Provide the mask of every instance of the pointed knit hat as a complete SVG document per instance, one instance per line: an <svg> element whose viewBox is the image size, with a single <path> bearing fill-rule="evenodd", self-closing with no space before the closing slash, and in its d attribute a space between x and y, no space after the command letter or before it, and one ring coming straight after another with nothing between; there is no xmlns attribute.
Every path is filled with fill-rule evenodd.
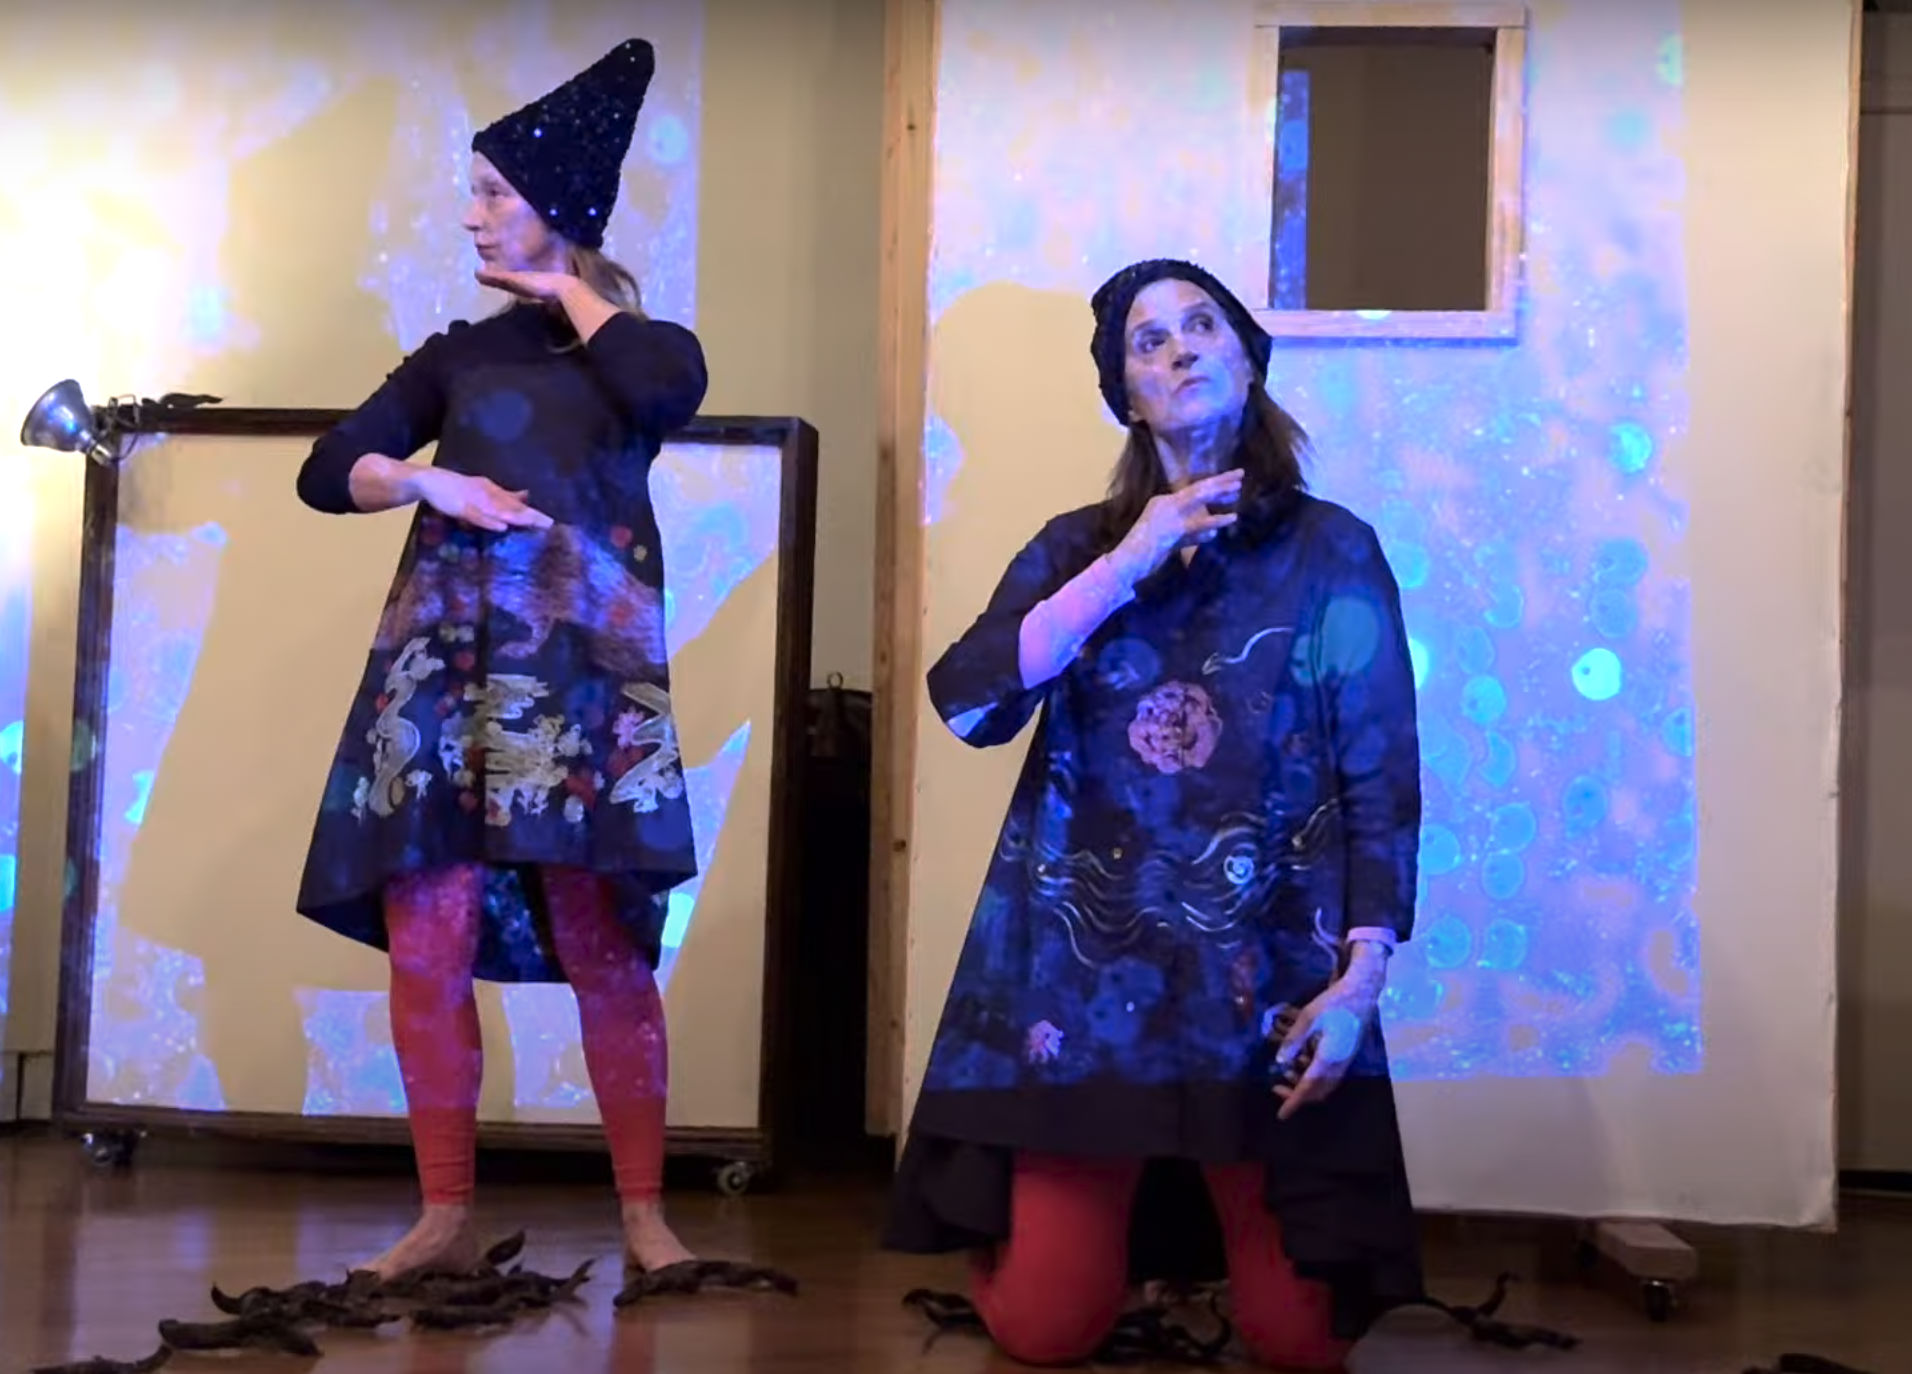
<svg viewBox="0 0 1912 1374"><path fill-rule="evenodd" d="M636 122L655 69L655 53L650 43L632 38L553 91L490 125L473 136L472 149L489 160L553 231L579 247L601 248L606 225L618 198L621 169L633 139Z"/></svg>

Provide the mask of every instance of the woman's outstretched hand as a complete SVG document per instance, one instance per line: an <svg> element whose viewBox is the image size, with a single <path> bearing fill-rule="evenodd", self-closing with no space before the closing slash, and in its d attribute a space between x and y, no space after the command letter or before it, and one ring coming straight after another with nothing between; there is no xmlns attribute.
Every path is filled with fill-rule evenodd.
<svg viewBox="0 0 1912 1374"><path fill-rule="evenodd" d="M500 532L509 528L548 529L553 523L550 518L527 504L527 491L507 491L488 479L436 467L423 469L416 477L417 489L422 501L445 516L489 531Z"/></svg>
<svg viewBox="0 0 1912 1374"><path fill-rule="evenodd" d="M1108 556L1115 573L1131 588L1159 567L1176 549L1211 540L1217 531L1236 523L1235 511L1210 512L1209 503L1233 507L1239 499L1244 471L1235 468L1152 498L1118 546Z"/></svg>
<svg viewBox="0 0 1912 1374"><path fill-rule="evenodd" d="M557 302L565 291L577 285L580 279L568 273L514 270L487 266L476 270L475 277L480 284L512 295L522 300L541 302Z"/></svg>
<svg viewBox="0 0 1912 1374"><path fill-rule="evenodd" d="M1349 967L1289 1022L1276 1025L1282 1034L1274 1062L1283 1072L1273 1091L1282 1102L1277 1119L1286 1120L1305 1105L1326 1099L1338 1087L1377 1013L1379 998L1386 985L1387 951L1361 941L1354 946Z"/></svg>

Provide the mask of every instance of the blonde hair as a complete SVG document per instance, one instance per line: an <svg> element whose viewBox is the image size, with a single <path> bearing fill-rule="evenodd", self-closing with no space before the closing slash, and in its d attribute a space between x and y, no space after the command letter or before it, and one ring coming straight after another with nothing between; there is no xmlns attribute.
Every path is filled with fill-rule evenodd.
<svg viewBox="0 0 1912 1374"><path fill-rule="evenodd" d="M640 319L649 319L643 308L641 288L634 274L622 265L599 250L581 247L567 242L565 246L566 262L570 272L612 305ZM519 300L507 299L494 314L503 314L520 305ZM556 347L555 351L565 352L582 346L581 341L574 339ZM565 319L562 307L552 303L542 307Z"/></svg>
<svg viewBox="0 0 1912 1374"><path fill-rule="evenodd" d="M567 259L572 272L607 301L640 318L646 318L642 303L641 287L632 272L599 250L567 244Z"/></svg>

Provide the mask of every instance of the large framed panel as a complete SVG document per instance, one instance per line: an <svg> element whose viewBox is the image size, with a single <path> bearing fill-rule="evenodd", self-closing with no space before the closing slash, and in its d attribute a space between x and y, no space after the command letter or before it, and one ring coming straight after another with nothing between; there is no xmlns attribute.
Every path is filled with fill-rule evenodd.
<svg viewBox="0 0 1912 1374"><path fill-rule="evenodd" d="M81 1130L185 1128L291 1138L376 1142L404 1140L403 1097L390 1040L384 957L304 921L292 906L326 768L409 523L409 513L327 520L299 506L292 485L298 464L332 411L210 411L164 417L165 436L142 437L120 468L89 467L86 495L57 1079L60 1121ZM770 1160L782 929L794 896L791 828L808 680L817 434L802 420L700 419L666 446L650 478L664 543L674 696L694 813L701 877L673 893L661 967L672 1042L671 1148L760 1166ZM593 1148L600 1138L568 987L479 985L487 1064L480 1128L488 1143Z"/></svg>

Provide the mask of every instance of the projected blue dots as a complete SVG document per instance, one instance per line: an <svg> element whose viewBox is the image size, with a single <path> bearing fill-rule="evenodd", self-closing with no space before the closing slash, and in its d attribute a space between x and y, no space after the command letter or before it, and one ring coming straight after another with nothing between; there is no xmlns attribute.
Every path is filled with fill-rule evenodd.
<svg viewBox="0 0 1912 1374"><path fill-rule="evenodd" d="M1622 686L1623 673L1621 659L1609 649L1597 648L1587 652L1576 661L1572 670L1572 678L1575 689L1589 701L1604 702L1618 695Z"/></svg>
<svg viewBox="0 0 1912 1374"><path fill-rule="evenodd" d="M1432 969L1451 970L1464 964L1471 958L1473 947L1473 935L1465 922L1450 916L1437 919L1429 923L1425 932L1417 937L1424 944L1427 963Z"/></svg>
<svg viewBox="0 0 1912 1374"><path fill-rule="evenodd" d="M1489 726L1500 720L1507 710L1507 694L1501 683L1492 677L1478 676L1469 680L1463 689L1461 710L1468 720L1479 726Z"/></svg>
<svg viewBox="0 0 1912 1374"><path fill-rule="evenodd" d="M1490 733L1485 738L1485 755L1480 764L1480 777L1490 787L1499 788L1507 786L1513 779L1518 765L1518 755L1511 741L1504 734Z"/></svg>
<svg viewBox="0 0 1912 1374"><path fill-rule="evenodd" d="M1442 826L1435 825L1422 828L1419 859L1422 869L1430 876L1439 876L1452 872L1460 866L1462 858L1460 843L1457 836L1450 830Z"/></svg>
<svg viewBox="0 0 1912 1374"><path fill-rule="evenodd" d="M1590 606L1589 617L1597 631L1609 639L1624 639L1631 635L1638 626L1638 611L1630 591L1622 589L1603 589L1595 593Z"/></svg>
<svg viewBox="0 0 1912 1374"><path fill-rule="evenodd" d="M1683 85L1683 35L1673 34L1663 38L1656 51L1655 70L1660 80L1669 87L1678 88Z"/></svg>
<svg viewBox="0 0 1912 1374"><path fill-rule="evenodd" d="M1630 421L1622 421L1613 426L1610 433L1610 460L1621 473L1635 475L1644 472L1652 460L1654 448L1652 437L1641 425Z"/></svg>
<svg viewBox="0 0 1912 1374"><path fill-rule="evenodd" d="M1606 821L1609 810L1608 788L1598 778L1583 775L1574 779L1566 788L1562 801L1563 818L1570 836L1577 838L1589 835Z"/></svg>
<svg viewBox="0 0 1912 1374"><path fill-rule="evenodd" d="M1478 626L1468 626L1459 633L1456 639L1456 652L1458 661L1463 669L1470 674L1484 674L1491 671L1495 662L1495 648L1491 634Z"/></svg>
<svg viewBox="0 0 1912 1374"><path fill-rule="evenodd" d="M17 858L12 854L0 854L0 914L10 914L15 906L17 887ZM0 984L0 993L4 993L4 984Z"/></svg>
<svg viewBox="0 0 1912 1374"><path fill-rule="evenodd" d="M1483 934L1479 959L1480 966L1486 969L1501 971L1511 971L1519 968L1527 961L1529 948L1528 932L1523 925L1509 919L1497 919L1489 923Z"/></svg>
<svg viewBox="0 0 1912 1374"><path fill-rule="evenodd" d="M1389 563L1400 586L1405 590L1416 590L1427 582L1432 563L1427 550L1417 543L1403 543L1389 550Z"/></svg>
<svg viewBox="0 0 1912 1374"><path fill-rule="evenodd" d="M1343 597L1330 602L1323 616L1320 634L1320 658L1324 671L1339 675L1354 675L1364 670L1372 660L1379 646L1382 627L1380 618L1373 606L1362 600Z"/></svg>
<svg viewBox="0 0 1912 1374"><path fill-rule="evenodd" d="M683 120L673 113L664 113L650 123L646 136L646 147L652 160L664 166L675 166L683 162L690 152L691 138Z"/></svg>
<svg viewBox="0 0 1912 1374"><path fill-rule="evenodd" d="M1630 154L1638 152L1652 135L1652 125L1644 112L1639 110L1623 110L1610 118L1607 123L1607 136L1619 151Z"/></svg>
<svg viewBox="0 0 1912 1374"><path fill-rule="evenodd" d="M1517 855L1505 854L1491 854L1483 862L1481 868L1482 885L1488 896L1497 901L1504 901L1516 895L1524 885L1526 874L1525 865Z"/></svg>
<svg viewBox="0 0 1912 1374"><path fill-rule="evenodd" d="M1595 552L1593 571L1595 583L1600 586L1630 588L1638 584L1646 575L1649 565L1646 549L1635 539L1615 539L1601 541Z"/></svg>
<svg viewBox="0 0 1912 1374"><path fill-rule="evenodd" d="M1690 709L1681 708L1668 713L1662 724L1660 735L1663 744L1670 752L1683 759L1692 759L1695 747L1693 717Z"/></svg>
<svg viewBox="0 0 1912 1374"><path fill-rule="evenodd" d="M1417 638L1409 637L1410 662L1415 685L1417 689L1425 685L1431 664L1429 652L1425 644Z"/></svg>
<svg viewBox="0 0 1912 1374"><path fill-rule="evenodd" d="M1483 617L1489 624L1498 629L1511 629L1521 624L1525 610L1525 593L1519 585L1507 581L1493 588L1491 599Z"/></svg>
<svg viewBox="0 0 1912 1374"><path fill-rule="evenodd" d="M1538 833L1538 820L1533 810L1523 802L1500 806L1493 812L1490 831L1490 842L1494 848L1512 853L1524 850L1533 843Z"/></svg>

